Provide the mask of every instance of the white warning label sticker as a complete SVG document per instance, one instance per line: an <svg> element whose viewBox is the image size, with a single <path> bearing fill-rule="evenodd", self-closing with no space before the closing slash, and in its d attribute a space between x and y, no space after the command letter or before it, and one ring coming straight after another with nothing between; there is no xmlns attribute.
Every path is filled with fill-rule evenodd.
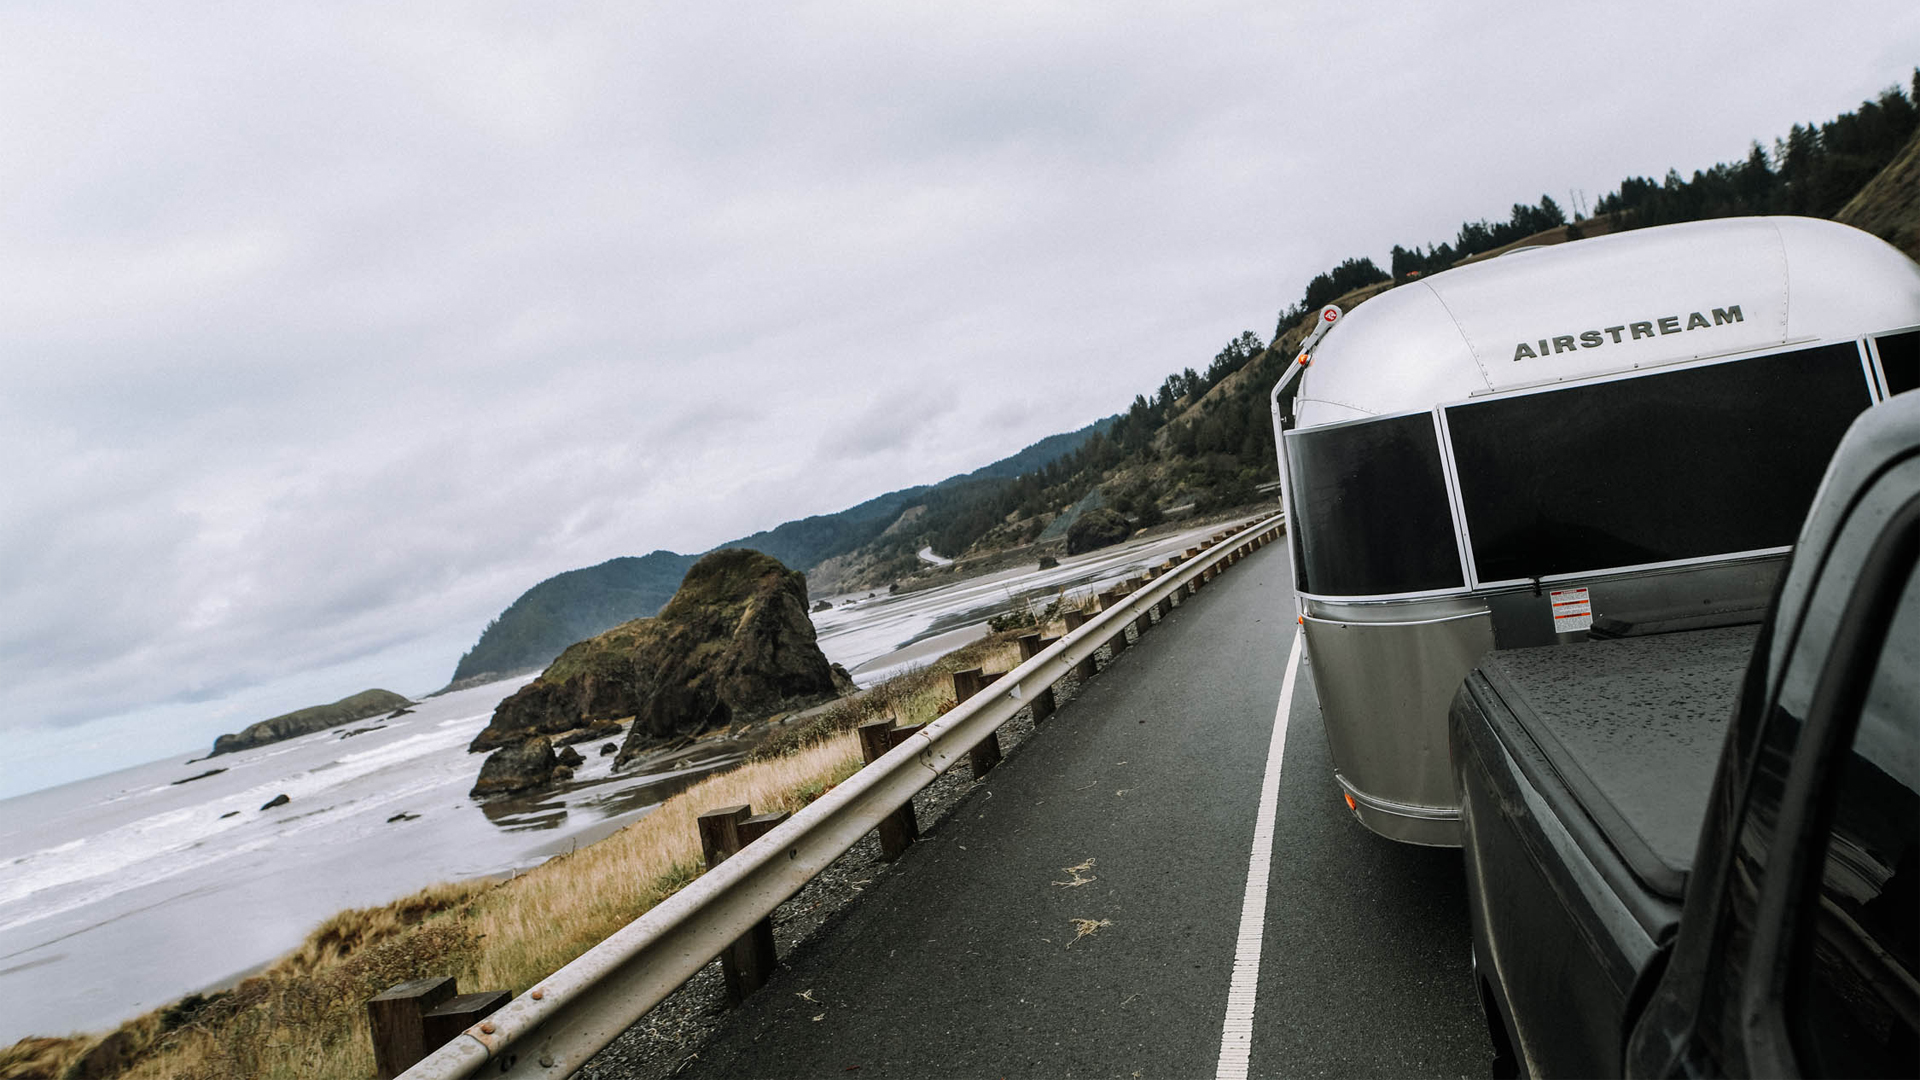
<svg viewBox="0 0 1920 1080"><path fill-rule="evenodd" d="M1585 588L1551 590L1550 599L1555 633L1583 632L1591 628L1592 616L1589 588Z"/></svg>

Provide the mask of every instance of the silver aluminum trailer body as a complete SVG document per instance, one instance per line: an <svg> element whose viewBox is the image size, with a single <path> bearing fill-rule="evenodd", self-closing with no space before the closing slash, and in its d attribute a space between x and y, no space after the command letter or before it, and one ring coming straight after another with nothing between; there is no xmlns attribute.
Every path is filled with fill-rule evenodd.
<svg viewBox="0 0 1920 1080"><path fill-rule="evenodd" d="M1339 786L1357 819L1381 836L1422 845L1458 845L1458 808L1448 764L1446 708L1463 676L1490 650L1757 621L1834 446L1857 412L1915 384L1920 342L1920 266L1877 238L1831 221L1783 217L1730 219L1652 228L1508 254L1390 289L1339 320L1274 391L1274 421L1300 615ZM1298 374L1292 417L1282 416L1281 391Z"/></svg>

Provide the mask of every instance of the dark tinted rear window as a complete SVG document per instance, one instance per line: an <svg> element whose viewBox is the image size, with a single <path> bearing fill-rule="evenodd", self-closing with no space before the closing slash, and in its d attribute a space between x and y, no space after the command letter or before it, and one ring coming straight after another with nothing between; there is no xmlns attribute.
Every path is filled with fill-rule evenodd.
<svg viewBox="0 0 1920 1080"><path fill-rule="evenodd" d="M1920 330L1878 337L1875 342L1890 394L1896 394L1920 387Z"/></svg>
<svg viewBox="0 0 1920 1080"><path fill-rule="evenodd" d="M1483 582L1543 576L1791 545L1834 448L1850 422L1870 401L1856 346L1840 344L1605 383L1449 407L1447 413L1477 572Z"/></svg>
<svg viewBox="0 0 1920 1080"><path fill-rule="evenodd" d="M1328 595L1357 596L1402 593L1463 586L1463 581L1432 416L1426 413L1288 433L1287 440L1296 535L1305 579L1298 586L1303 591Z"/></svg>

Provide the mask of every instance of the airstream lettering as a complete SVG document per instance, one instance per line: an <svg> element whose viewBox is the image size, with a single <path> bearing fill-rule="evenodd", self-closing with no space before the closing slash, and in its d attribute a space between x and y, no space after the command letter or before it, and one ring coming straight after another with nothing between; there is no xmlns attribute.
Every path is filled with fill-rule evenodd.
<svg viewBox="0 0 1920 1080"><path fill-rule="evenodd" d="M1834 447L1859 412L1912 384L1920 311L1920 267L1880 239L1834 222L1785 217L1730 219L1653 228L1509 254L1418 280L1381 294L1348 316L1330 313L1272 398L1300 618L1340 789L1359 821L1386 837L1418 844L1457 846L1459 809L1449 765L1446 711L1462 679L1489 651L1758 621ZM1586 590L1592 627L1555 622L1552 593ZM1546 326L1600 328L1529 338L1524 331ZM1290 416L1281 414L1282 389L1300 379ZM1620 311L1671 313L1616 324ZM1502 362L1548 356L1552 365Z"/></svg>
<svg viewBox="0 0 1920 1080"><path fill-rule="evenodd" d="M1516 346L1513 361L1532 359L1575 350L1577 337L1578 348L1597 348L1606 343L1603 334L1616 344L1621 343L1623 334L1630 331L1634 340L1734 323L1744 321L1740 305L1730 305L1724 308L1712 308L1712 322L1703 311L1687 313L1684 329L1679 324L1680 316L1665 316L1655 320L1610 326L1600 330L1587 330L1575 335L1562 335L1537 340L1537 352L1534 344L1523 341Z"/></svg>

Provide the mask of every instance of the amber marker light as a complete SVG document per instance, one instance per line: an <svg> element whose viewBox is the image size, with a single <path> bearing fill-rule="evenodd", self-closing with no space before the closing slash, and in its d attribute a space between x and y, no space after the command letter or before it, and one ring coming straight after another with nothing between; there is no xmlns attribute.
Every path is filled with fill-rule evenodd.
<svg viewBox="0 0 1920 1080"><path fill-rule="evenodd" d="M1357 806L1350 792L1343 792L1343 798L1350 811L1357 813Z"/></svg>

